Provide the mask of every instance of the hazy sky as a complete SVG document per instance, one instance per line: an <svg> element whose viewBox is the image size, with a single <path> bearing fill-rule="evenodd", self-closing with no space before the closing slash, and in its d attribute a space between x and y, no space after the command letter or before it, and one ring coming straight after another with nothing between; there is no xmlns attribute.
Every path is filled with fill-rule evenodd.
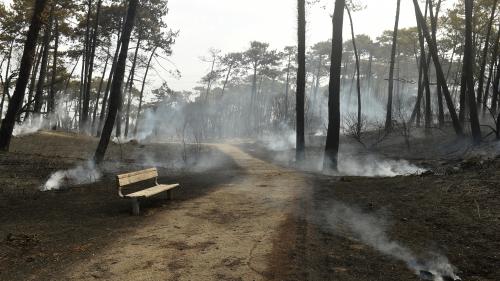
<svg viewBox="0 0 500 281"><path fill-rule="evenodd" d="M181 31L174 48L174 55L170 58L171 64L160 59L163 68L174 69L173 63L181 72L182 76L179 80L171 76L157 66L157 73L161 75L161 79L151 77L152 87L161 85L162 80L167 81L170 87L176 90L191 90L209 70L209 64L202 62L199 57L206 56L209 48L216 48L226 52L244 51L252 40L262 41L270 43L272 48L281 49L286 46L296 44L297 17L296 0L169 0L170 11L167 17L167 21L172 29ZM396 0L356 0L365 6L364 10L353 13L356 34L367 34L374 38L380 35L383 30L392 30L394 25L394 18L396 7ZM307 7L307 42L308 46L320 41L331 39L332 28L330 15L333 11L334 0L322 0L322 3ZM400 27L416 26L412 0L403 0L401 4L401 12ZM346 13L344 25L344 41L350 38L350 28ZM13 0L0 0L0 2L9 3ZM457 1L450 0L449 4ZM329 6L324 8L324 3Z"/></svg>
<svg viewBox="0 0 500 281"><path fill-rule="evenodd" d="M173 49L174 53L171 59L182 73L182 78L178 80L170 77L165 77L171 87L177 90L183 89L188 90L194 87L203 75L209 71L209 65L201 61L200 57L206 55L209 48L213 47L226 52L246 50L250 41L256 40L270 43L273 48L281 49L285 46L296 44L297 17L296 0L169 0L170 12L168 16L168 22L172 28L180 30L180 34ZM396 7L396 0L361 0L367 9L353 14L354 25L356 34L365 33L375 38L385 29L393 30ZM307 41L308 45L331 38L332 27L330 15L332 12L331 5L324 10L320 5L308 6L307 21ZM401 2L401 27L415 26L415 19L413 5L411 0ZM348 21L346 17L344 39L350 37ZM323 3L333 3L333 0L328 0Z"/></svg>

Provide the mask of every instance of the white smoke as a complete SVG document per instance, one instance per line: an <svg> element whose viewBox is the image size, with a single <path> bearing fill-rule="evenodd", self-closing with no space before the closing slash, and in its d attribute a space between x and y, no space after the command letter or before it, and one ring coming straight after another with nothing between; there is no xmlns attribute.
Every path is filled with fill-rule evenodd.
<svg viewBox="0 0 500 281"><path fill-rule="evenodd" d="M416 175L424 173L427 170L414 165L405 160L382 159L374 155L369 155L355 158L345 154L341 153L339 157L338 173L341 175L352 176L377 177L391 177L412 175Z"/></svg>
<svg viewBox="0 0 500 281"><path fill-rule="evenodd" d="M27 135L35 133L39 131L45 127L46 123L45 119L41 116L33 116L31 120L26 121L21 124L16 124L13 131L13 135L16 136L20 136Z"/></svg>
<svg viewBox="0 0 500 281"><path fill-rule="evenodd" d="M338 171L323 171L323 158L318 151L312 152L307 154L306 159L298 168L308 171L320 172L338 176L352 176L375 177L392 177L423 174L427 170L415 165L406 160L401 160L387 159L374 154L362 154L356 146L346 143L342 143L340 147L338 166ZM281 134L266 133L259 139L259 143L272 152L273 159L278 162L287 165L294 161L296 142L295 131L290 130L283 130ZM306 141L312 142L317 140L310 139ZM324 141L324 138L319 138L320 141Z"/></svg>
<svg viewBox="0 0 500 281"><path fill-rule="evenodd" d="M55 111L54 113L51 113L45 116L39 114L35 114L31 116L28 120L24 120L21 124L16 124L13 130L13 135L18 137L20 136L32 134L44 129L46 129L53 125L57 123L58 121L62 123L69 122L70 118L66 108L66 104L69 97L65 97L58 100L56 104Z"/></svg>
<svg viewBox="0 0 500 281"><path fill-rule="evenodd" d="M64 185L75 185L88 184L93 183L97 181L102 177L102 173L97 169L95 163L90 160L71 169L67 170L62 170L54 172L44 184L40 188L41 191L45 191L56 190L60 189Z"/></svg>
<svg viewBox="0 0 500 281"><path fill-rule="evenodd" d="M349 207L341 203L336 203L333 208L325 210L325 216L327 217L328 225L334 231L340 231L346 228L361 241L367 245L382 253L393 257L406 263L408 267L418 275L420 275L422 270L430 272L434 275L434 281L443 281L442 276L447 276L451 277L455 280L459 280L454 266L450 264L447 258L439 254L433 253L428 253L424 259L418 257L407 247L393 240L388 237L386 228L383 226L388 224L383 218L367 214L355 209Z"/></svg>
<svg viewBox="0 0 500 281"><path fill-rule="evenodd" d="M265 145L269 150L274 151L282 151L296 148L296 135L295 131L287 128L282 131L278 137L276 134L271 132L267 132L262 135L258 140Z"/></svg>

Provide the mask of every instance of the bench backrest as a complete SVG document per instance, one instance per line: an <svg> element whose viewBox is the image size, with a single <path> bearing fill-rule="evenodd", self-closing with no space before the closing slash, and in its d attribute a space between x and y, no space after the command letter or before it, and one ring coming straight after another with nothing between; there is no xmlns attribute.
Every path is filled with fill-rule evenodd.
<svg viewBox="0 0 500 281"><path fill-rule="evenodd" d="M126 186L143 181L155 178L155 180L158 176L158 173L157 168L149 168L149 169L118 175L117 176L117 184L120 197L121 196L123 196L121 192L121 189Z"/></svg>

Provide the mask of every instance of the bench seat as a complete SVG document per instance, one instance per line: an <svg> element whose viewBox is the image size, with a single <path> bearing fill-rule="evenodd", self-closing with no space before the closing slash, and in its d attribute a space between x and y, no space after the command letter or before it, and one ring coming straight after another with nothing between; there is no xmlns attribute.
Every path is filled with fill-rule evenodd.
<svg viewBox="0 0 500 281"><path fill-rule="evenodd" d="M140 209L139 203L139 199L147 198L166 191L167 193L167 197L170 201L172 198L172 189L173 189L179 186L179 184L158 184L158 172L156 168L151 168L145 170L137 171L125 174L118 175L116 176L117 182L118 195L122 198L126 199L130 199L132 203L132 213L135 215L139 215ZM123 189L127 188L132 185L142 182L146 181L150 181L154 178L154 186L134 192L127 194L123 194Z"/></svg>
<svg viewBox="0 0 500 281"><path fill-rule="evenodd" d="M162 192L170 190L180 185L178 184L164 185L161 184L156 186L142 190L132 193L125 195L125 197L130 198L143 198L141 197L147 198L153 196Z"/></svg>

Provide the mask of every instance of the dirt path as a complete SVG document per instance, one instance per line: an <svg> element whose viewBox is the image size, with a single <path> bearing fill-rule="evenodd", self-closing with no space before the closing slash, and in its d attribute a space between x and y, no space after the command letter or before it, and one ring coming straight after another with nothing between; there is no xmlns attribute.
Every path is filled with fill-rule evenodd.
<svg viewBox="0 0 500 281"><path fill-rule="evenodd" d="M243 176L232 182L216 187L214 191L193 199L181 202L174 202L166 209L154 214L151 222L133 232L120 237L89 259L68 269L66 278L72 280L252 280L269 280L275 278L277 263L272 260L276 240L279 235L279 229L285 222L304 193L304 189L307 185L304 178L298 173L256 159L233 145L214 145L220 150L233 158L243 171Z"/></svg>

